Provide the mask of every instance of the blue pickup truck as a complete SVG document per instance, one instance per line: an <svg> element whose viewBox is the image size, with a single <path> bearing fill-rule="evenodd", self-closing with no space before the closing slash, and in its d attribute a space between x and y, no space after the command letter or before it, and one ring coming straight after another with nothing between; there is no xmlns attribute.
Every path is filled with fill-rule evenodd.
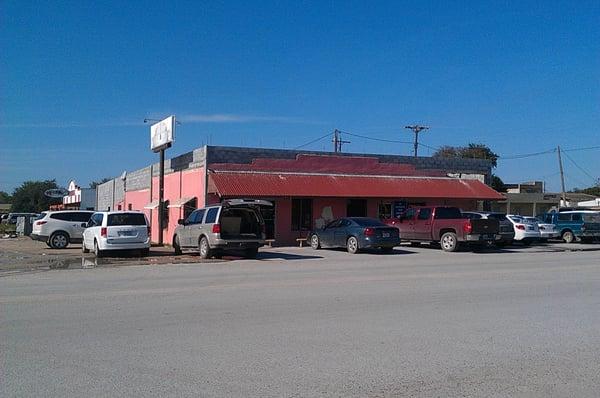
<svg viewBox="0 0 600 398"><path fill-rule="evenodd" d="M596 211L582 210L574 210L572 211L566 211L547 213L544 217L544 221L555 225L560 237L567 243L571 243L577 240L585 243L590 242L596 239L600 239L600 212Z"/></svg>

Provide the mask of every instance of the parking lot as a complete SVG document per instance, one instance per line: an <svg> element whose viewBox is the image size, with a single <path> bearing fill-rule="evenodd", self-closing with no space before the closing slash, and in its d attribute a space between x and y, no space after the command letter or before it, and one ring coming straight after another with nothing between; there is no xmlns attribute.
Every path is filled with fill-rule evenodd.
<svg viewBox="0 0 600 398"><path fill-rule="evenodd" d="M72 244L66 249L58 250L49 248L41 242L34 241L26 237L14 239L0 239L0 274L57 269L74 269L100 267L116 267L121 266L218 262L243 261L241 257L227 256L221 259L202 260L196 253L190 252L175 256L171 247L152 247L149 257L140 257L137 252L129 253L117 252L104 258L96 259L93 254L82 254L80 244ZM472 251L466 248L461 253L476 255L483 254L502 253L508 255L518 253L535 253L573 251L593 251L600 250L600 243L585 244L579 243L568 244L557 241L547 243L528 246L517 244L507 247L500 248L490 247ZM341 259L350 255L343 250L321 250L315 251L308 247L263 247L259 253L258 260L264 261L301 259L305 258L326 260L331 259ZM425 244L415 247L404 243L389 254L385 254L374 251L363 252L358 256L392 256L409 253L436 257L440 255L440 261L450 260L456 254L444 253L437 247Z"/></svg>
<svg viewBox="0 0 600 398"><path fill-rule="evenodd" d="M1 349L4 356L2 396L16 396L345 396L375 397L414 396L561 396L596 397L600 380L599 351L600 257L597 251L565 251L556 245L511 248L499 251L445 253L435 248L402 246L390 254L349 254L340 250L313 251L309 248L276 248L263 250L258 260L227 260L218 262L177 264L151 262L152 258L171 259L157 255L146 260L128 259L123 267L96 266L3 273L0 282L0 303L4 312L0 321ZM81 258L74 246L68 254ZM48 250L43 248L35 255L42 257Z"/></svg>

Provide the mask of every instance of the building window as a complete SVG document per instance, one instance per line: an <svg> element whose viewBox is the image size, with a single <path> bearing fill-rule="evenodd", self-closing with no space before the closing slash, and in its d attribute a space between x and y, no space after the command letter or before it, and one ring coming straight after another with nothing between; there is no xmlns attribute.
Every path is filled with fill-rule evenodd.
<svg viewBox="0 0 600 398"><path fill-rule="evenodd" d="M292 217L291 228L293 231L297 231L308 230L312 229L312 210L313 204L312 199L292 199Z"/></svg>
<svg viewBox="0 0 600 398"><path fill-rule="evenodd" d="M197 198L193 198L193 199L183 205L183 219L187 219L190 214L197 208Z"/></svg>
<svg viewBox="0 0 600 398"><path fill-rule="evenodd" d="M392 204L390 203L380 203L378 207L378 218L381 219L388 219L392 217Z"/></svg>
<svg viewBox="0 0 600 398"><path fill-rule="evenodd" d="M163 202L163 213L162 211L163 217L163 228L168 228L169 222L169 216L170 210L168 206L169 206L170 202L171 201L167 200Z"/></svg>
<svg viewBox="0 0 600 398"><path fill-rule="evenodd" d="M363 199L349 199L347 203L347 217L367 217L367 200Z"/></svg>

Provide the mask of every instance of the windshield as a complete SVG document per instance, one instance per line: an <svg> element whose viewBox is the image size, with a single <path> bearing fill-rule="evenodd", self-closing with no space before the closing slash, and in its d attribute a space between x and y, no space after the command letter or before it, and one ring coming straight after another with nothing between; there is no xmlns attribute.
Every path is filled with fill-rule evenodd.
<svg viewBox="0 0 600 398"><path fill-rule="evenodd" d="M387 226L387 225L376 219L372 218L351 218L351 220L357 224L362 227L385 226Z"/></svg>
<svg viewBox="0 0 600 398"><path fill-rule="evenodd" d="M495 219L501 221L508 221L506 215L501 213L490 213L492 214L488 214L488 218L493 219Z"/></svg>
<svg viewBox="0 0 600 398"><path fill-rule="evenodd" d="M121 226L128 225L126 226L135 225L146 225L146 220L144 214L140 213L120 213L116 214L112 214L108 215L107 226Z"/></svg>
<svg viewBox="0 0 600 398"><path fill-rule="evenodd" d="M600 223L600 213L596 214L590 214L583 214L583 221L589 223Z"/></svg>
<svg viewBox="0 0 600 398"><path fill-rule="evenodd" d="M440 207L435 209L435 219L459 219L463 218L461 211L457 208L453 207Z"/></svg>

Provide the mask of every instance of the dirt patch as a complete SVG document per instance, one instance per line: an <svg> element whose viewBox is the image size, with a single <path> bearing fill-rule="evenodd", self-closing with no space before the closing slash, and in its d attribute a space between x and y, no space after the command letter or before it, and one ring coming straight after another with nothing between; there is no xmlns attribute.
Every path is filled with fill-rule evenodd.
<svg viewBox="0 0 600 398"><path fill-rule="evenodd" d="M128 253L124 252L117 252L98 259L92 254L82 254L80 244L71 244L65 249L58 250L49 248L45 243L33 240L28 237L18 237L20 238L0 239L0 274L8 274L18 272L41 270L64 269L76 269L98 267L108 267L132 265L170 264L185 263L223 262L228 260L221 259L201 260L197 254L185 254L178 256L174 256L171 247L152 247L149 257L140 257L138 252L134 251Z"/></svg>

